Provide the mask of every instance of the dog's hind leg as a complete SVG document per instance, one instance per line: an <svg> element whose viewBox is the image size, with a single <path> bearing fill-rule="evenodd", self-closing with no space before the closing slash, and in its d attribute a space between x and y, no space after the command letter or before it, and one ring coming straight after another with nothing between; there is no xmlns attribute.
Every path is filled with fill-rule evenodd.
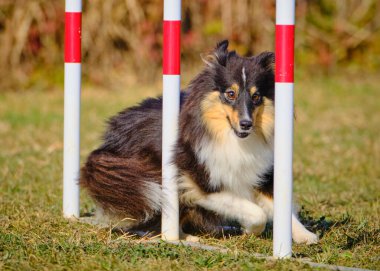
<svg viewBox="0 0 380 271"><path fill-rule="evenodd" d="M108 218L112 218L113 222L121 222L121 226L135 227L141 224L145 224L152 219L157 217L161 210L161 169L148 161L136 158L129 158L119 157L107 152L101 151L94 151L89 157L81 172L80 185L85 188L92 197L101 208L100 211Z"/></svg>

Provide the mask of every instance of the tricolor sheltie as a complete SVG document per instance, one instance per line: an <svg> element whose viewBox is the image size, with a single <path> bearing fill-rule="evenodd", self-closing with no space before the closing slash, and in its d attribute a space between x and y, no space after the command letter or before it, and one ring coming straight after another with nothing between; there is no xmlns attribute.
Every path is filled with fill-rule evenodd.
<svg viewBox="0 0 380 271"><path fill-rule="evenodd" d="M180 213L180 228L187 233L199 233L218 234L222 225L232 221L240 226L242 231L249 234L261 234L265 228L266 223L272 219L273 213L274 105L274 53L267 52L251 57L241 57L234 51L227 51L228 40L219 43L213 52L203 59L207 65L181 94L181 103L178 138L174 151L174 163L178 172L177 180L179 189ZM160 224L162 195L161 184L162 98L151 98L143 101L140 105L126 109L110 119L103 145L91 153L81 173L80 183L88 192L96 202L102 215L114 221L124 221L123 226L129 229L153 229ZM319 240L316 235L308 231L293 213L292 222L293 240L298 243L315 243Z"/></svg>

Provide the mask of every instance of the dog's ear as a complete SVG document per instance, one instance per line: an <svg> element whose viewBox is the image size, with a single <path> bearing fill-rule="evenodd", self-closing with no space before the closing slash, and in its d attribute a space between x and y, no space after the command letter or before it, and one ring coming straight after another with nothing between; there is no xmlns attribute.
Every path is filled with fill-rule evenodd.
<svg viewBox="0 0 380 271"><path fill-rule="evenodd" d="M275 67L275 54L272 52L264 52L255 57L257 62L258 63L267 70L271 70L274 71Z"/></svg>
<svg viewBox="0 0 380 271"><path fill-rule="evenodd" d="M228 55L229 53L227 49L229 44L228 40L224 40L218 43L217 42L216 48L209 54L205 56L201 55L202 60L209 66L212 67L216 65L214 64L218 64L224 66L225 66L227 61Z"/></svg>
<svg viewBox="0 0 380 271"><path fill-rule="evenodd" d="M214 55L216 56L217 60L220 65L225 66L226 64L227 59L228 55L228 51L227 49L229 44L228 40L224 40L220 42L219 42L216 47L214 51Z"/></svg>

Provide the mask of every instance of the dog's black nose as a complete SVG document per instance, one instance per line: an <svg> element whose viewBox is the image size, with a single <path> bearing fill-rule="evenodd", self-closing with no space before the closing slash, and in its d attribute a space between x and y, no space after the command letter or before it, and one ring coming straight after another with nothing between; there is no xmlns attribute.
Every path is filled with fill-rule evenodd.
<svg viewBox="0 0 380 271"><path fill-rule="evenodd" d="M240 124L241 129L245 130L249 130L252 126L252 121L250 120L242 120L241 119Z"/></svg>

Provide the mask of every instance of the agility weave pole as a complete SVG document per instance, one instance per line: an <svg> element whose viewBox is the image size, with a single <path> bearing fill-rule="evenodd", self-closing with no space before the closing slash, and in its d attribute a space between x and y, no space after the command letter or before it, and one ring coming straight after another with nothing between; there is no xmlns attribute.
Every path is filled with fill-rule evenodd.
<svg viewBox="0 0 380 271"><path fill-rule="evenodd" d="M273 240L273 256L281 258L291 257L292 253L292 199L293 177L292 169L293 153L293 120L294 116L293 109L294 75L294 48L295 0L277 0L276 5L275 65L275 132L274 155L274 195Z"/></svg>
<svg viewBox="0 0 380 271"><path fill-rule="evenodd" d="M163 109L162 132L162 189L163 193L162 204L162 222L161 227L162 235L162 239L167 241L179 239L179 204L177 184L175 180L177 173L175 167L172 163L172 151L177 140L179 111L180 103L180 44L181 22L181 0L164 0L163 37Z"/></svg>
<svg viewBox="0 0 380 271"><path fill-rule="evenodd" d="M79 185L78 185L80 166L80 106L81 84L81 27L82 5L81 0L66 0L65 5L65 33L64 68L65 72L64 87L64 140L63 185L63 215L68 218L73 217L79 218Z"/></svg>

